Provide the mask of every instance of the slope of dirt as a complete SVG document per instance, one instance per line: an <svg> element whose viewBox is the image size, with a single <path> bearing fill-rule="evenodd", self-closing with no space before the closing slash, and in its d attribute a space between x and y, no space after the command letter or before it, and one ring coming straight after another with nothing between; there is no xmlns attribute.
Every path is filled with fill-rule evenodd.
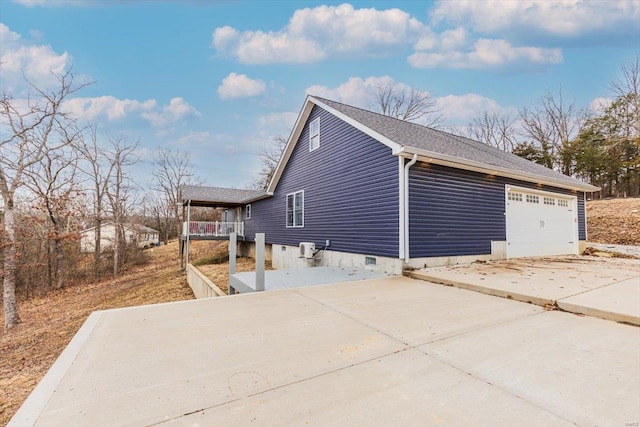
<svg viewBox="0 0 640 427"><path fill-rule="evenodd" d="M586 206L587 216L588 241L600 243L628 245L640 246L640 198L626 198L624 199L609 199L588 201Z"/></svg>
<svg viewBox="0 0 640 427"><path fill-rule="evenodd" d="M191 243L190 258L191 263L213 258L228 260L228 241L195 241ZM228 273L229 267L228 261L220 263L209 263L202 265L198 265L197 268L225 293L227 292L229 275ZM236 271L240 272L255 271L255 260L252 258L243 257L236 260ZM264 266L267 271L272 269L271 262L267 261Z"/></svg>
<svg viewBox="0 0 640 427"><path fill-rule="evenodd" d="M146 251L150 259L146 265L133 268L122 276L114 280L107 280L94 284L74 286L21 302L18 308L23 323L7 332L1 331L0 339L0 425L5 425L50 367L92 311L106 309L193 299L193 295L186 282L185 273L179 269L179 255L177 241L168 245Z"/></svg>

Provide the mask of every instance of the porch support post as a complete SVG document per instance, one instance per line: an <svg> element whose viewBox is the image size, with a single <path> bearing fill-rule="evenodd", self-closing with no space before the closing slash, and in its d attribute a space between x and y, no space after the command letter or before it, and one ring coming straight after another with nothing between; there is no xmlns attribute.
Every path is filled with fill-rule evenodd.
<svg viewBox="0 0 640 427"><path fill-rule="evenodd" d="M233 231L229 236L229 268L228 295L233 295L235 292L234 288L231 285L231 275L236 273L236 262L237 240L237 234Z"/></svg>
<svg viewBox="0 0 640 427"><path fill-rule="evenodd" d="M185 269L189 262L189 254L190 232L190 206L191 200L187 200L187 221L186 242L186 252L185 259L186 257L185 265Z"/></svg>
<svg viewBox="0 0 640 427"><path fill-rule="evenodd" d="M255 238L255 251L256 269L255 271L256 277L255 281L256 291L265 291L265 233L256 233Z"/></svg>

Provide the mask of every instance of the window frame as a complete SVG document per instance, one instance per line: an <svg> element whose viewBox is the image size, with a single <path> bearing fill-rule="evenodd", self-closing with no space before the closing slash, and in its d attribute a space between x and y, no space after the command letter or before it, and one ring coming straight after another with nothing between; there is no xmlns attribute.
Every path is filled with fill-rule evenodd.
<svg viewBox="0 0 640 427"><path fill-rule="evenodd" d="M251 219L252 212L252 208L251 204L247 204L245 207L245 219Z"/></svg>
<svg viewBox="0 0 640 427"><path fill-rule="evenodd" d="M309 127L309 152L317 150L320 146L320 117L319 117L310 122ZM314 126L317 126L317 134L313 130ZM314 146L314 140L317 136L317 142Z"/></svg>
<svg viewBox="0 0 640 427"><path fill-rule="evenodd" d="M285 220L286 228L304 228L304 190L300 190L287 194L285 200ZM289 203L290 197L292 197L293 202L291 212L292 216L291 217L292 221L290 225L289 218L289 212L290 214ZM301 223L296 225L296 212L299 211L301 215ZM296 195L301 194L301 206L296 206Z"/></svg>

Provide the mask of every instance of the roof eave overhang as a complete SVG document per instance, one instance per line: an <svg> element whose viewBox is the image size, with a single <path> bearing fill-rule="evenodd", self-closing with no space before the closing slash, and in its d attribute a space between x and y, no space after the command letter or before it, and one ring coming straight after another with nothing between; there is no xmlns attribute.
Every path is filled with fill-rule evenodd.
<svg viewBox="0 0 640 427"><path fill-rule="evenodd" d="M516 171L501 167L459 158L425 150L405 146L397 150L392 151L394 155L406 157L410 157L414 154L417 154L420 161L472 171L516 179L533 183L571 190L589 192L599 191L601 188L585 183L571 183L564 181L525 172Z"/></svg>

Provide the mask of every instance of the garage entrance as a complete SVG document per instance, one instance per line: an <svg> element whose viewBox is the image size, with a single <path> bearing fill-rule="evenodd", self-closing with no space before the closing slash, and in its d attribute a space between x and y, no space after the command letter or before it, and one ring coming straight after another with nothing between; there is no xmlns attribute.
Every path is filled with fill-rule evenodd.
<svg viewBox="0 0 640 427"><path fill-rule="evenodd" d="M505 186L506 198L506 222L507 258L572 254L578 253L577 220L577 197L557 193L538 191L512 186Z"/></svg>

